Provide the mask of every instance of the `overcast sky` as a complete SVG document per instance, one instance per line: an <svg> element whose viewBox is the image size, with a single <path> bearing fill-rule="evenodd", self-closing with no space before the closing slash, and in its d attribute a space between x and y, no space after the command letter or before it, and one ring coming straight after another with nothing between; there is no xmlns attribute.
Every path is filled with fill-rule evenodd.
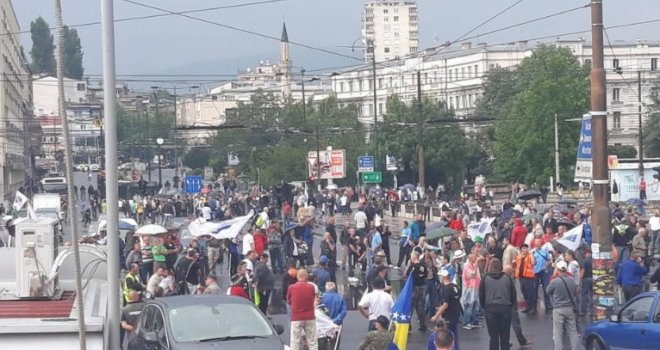
<svg viewBox="0 0 660 350"><path fill-rule="evenodd" d="M196 74L234 74L237 69L255 65L254 57L278 59L279 42L176 16L116 23L117 74L190 73L190 67L197 67ZM282 20L286 19L290 40L350 55L361 56L358 52L353 53L342 45L350 46L361 33L362 0L289 0L275 3L195 13L190 15L276 37L280 37ZM518 0L418 0L420 23L421 48L455 39ZM589 29L590 10L582 9L572 13L494 34L481 37L473 41L493 43L506 42ZM510 10L474 33L480 33L586 4L589 0L524 0ZM605 25L610 26L660 18L660 0L605 0ZM100 25L78 28L83 45L85 73L95 75L101 72L101 42ZM53 0L12 0L22 30L29 30L31 21L41 14L54 27ZM65 24L72 25L100 20L100 0L62 0ZM135 0L142 3L156 6L173 11L181 11L252 2L261 0ZM345 64L351 60L295 47L293 63L304 61L308 69ZM660 22L609 31L611 40L660 39ZM115 19L163 13L120 0L115 0ZM27 53L31 47L30 34L24 34L21 39Z"/></svg>

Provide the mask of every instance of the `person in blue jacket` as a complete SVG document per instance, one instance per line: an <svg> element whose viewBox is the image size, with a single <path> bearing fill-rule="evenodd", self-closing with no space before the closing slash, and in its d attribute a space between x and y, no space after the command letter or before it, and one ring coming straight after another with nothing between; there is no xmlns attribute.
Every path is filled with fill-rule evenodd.
<svg viewBox="0 0 660 350"><path fill-rule="evenodd" d="M325 285L325 292L322 296L320 302L327 309L329 317L333 320L334 323L340 326L343 324L343 321L347 314L347 307L344 299L342 295L338 294L335 282L329 281ZM336 347L334 343L332 348L339 348L339 343L341 339L341 331L336 339Z"/></svg>
<svg viewBox="0 0 660 350"><path fill-rule="evenodd" d="M629 301L637 295L641 293L642 289L642 280L645 275L649 273L649 269L644 264L644 260L637 252L633 252L630 256L630 259L623 262L619 269L619 273L617 277L617 282L623 289L625 301Z"/></svg>

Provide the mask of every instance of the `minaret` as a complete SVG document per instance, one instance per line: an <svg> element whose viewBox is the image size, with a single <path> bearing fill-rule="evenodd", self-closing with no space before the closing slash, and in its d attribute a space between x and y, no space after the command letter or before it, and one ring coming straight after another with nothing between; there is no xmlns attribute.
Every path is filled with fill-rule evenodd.
<svg viewBox="0 0 660 350"><path fill-rule="evenodd" d="M280 68L280 72L282 75L281 83L282 85L282 93L285 98L291 95L291 75L292 65L290 57L289 42L288 35L285 22L283 23L281 39L280 48L280 60L279 64Z"/></svg>

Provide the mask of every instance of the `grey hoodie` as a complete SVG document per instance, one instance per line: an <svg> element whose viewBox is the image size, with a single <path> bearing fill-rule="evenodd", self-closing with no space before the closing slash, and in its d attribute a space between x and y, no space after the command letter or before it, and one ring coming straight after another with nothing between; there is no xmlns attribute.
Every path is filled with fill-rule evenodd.
<svg viewBox="0 0 660 350"><path fill-rule="evenodd" d="M502 272L498 273L489 273L481 282L479 290L479 296L481 305L485 307L497 305L512 307L516 304L517 297L514 283L510 276L509 276Z"/></svg>

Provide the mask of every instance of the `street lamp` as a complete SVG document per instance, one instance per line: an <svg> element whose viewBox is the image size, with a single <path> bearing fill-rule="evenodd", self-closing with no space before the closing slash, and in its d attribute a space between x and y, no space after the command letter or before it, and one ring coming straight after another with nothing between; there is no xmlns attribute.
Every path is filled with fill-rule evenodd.
<svg viewBox="0 0 660 350"><path fill-rule="evenodd" d="M160 137L156 139L156 142L158 146L158 173L159 177L158 188L162 188L162 156L161 147L164 143L164 139Z"/></svg>

